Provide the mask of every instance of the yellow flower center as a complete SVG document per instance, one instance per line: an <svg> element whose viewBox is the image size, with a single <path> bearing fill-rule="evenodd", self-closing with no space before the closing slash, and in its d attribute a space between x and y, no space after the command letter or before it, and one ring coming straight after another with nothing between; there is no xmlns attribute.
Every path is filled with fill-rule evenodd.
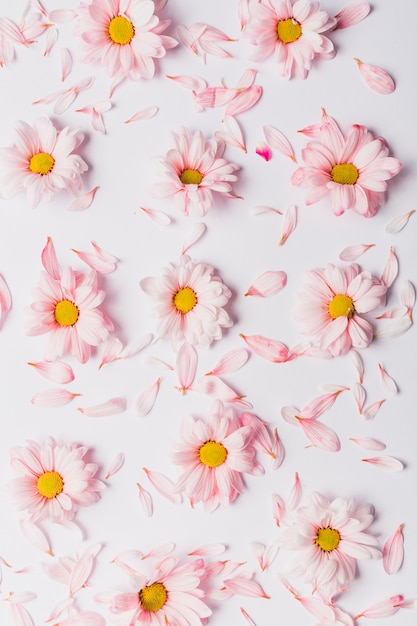
<svg viewBox="0 0 417 626"><path fill-rule="evenodd" d="M182 183L187 185L189 184L193 184L198 185L202 182L203 178L203 176L198 170L190 169L184 169L180 175L180 179Z"/></svg>
<svg viewBox="0 0 417 626"><path fill-rule="evenodd" d="M126 18L120 15L118 15L111 20L108 27L108 32L111 40L115 43L121 45L125 45L130 43L133 38L135 34L135 30L133 24Z"/></svg>
<svg viewBox="0 0 417 626"><path fill-rule="evenodd" d="M227 451L225 447L219 442L213 441L206 441L199 449L199 455L200 461L204 464L209 467L218 467L224 463L227 457Z"/></svg>
<svg viewBox="0 0 417 626"><path fill-rule="evenodd" d="M336 294L333 298L328 305L328 309L330 316L334 319L339 317L344 316L350 319L353 315L355 311L353 300L348 296L344 294Z"/></svg>
<svg viewBox="0 0 417 626"><path fill-rule="evenodd" d="M139 592L139 596L142 608L146 611L153 612L157 612L163 607L167 600L167 593L166 589L162 583L158 582L155 582L150 585L143 587Z"/></svg>
<svg viewBox="0 0 417 626"><path fill-rule="evenodd" d="M293 18L287 18L289 19L279 21L277 25L277 34L279 40L286 44L291 43L295 41L301 37L302 33L302 29L300 24Z"/></svg>
<svg viewBox="0 0 417 626"><path fill-rule="evenodd" d="M45 175L51 172L54 166L55 162L54 158L48 153L41 152L32 156L29 162L29 169L33 172L41 175Z"/></svg>
<svg viewBox="0 0 417 626"><path fill-rule="evenodd" d="M336 164L332 169L330 174L333 181L340 184L355 184L359 176L359 172L357 168L352 164L348 163L342 164Z"/></svg>
<svg viewBox="0 0 417 626"><path fill-rule="evenodd" d="M337 548L339 544L340 540L340 534L337 530L330 527L324 528L319 528L317 532L317 536L315 540L315 544L319 546L322 550L326 552L330 552Z"/></svg>
<svg viewBox="0 0 417 626"><path fill-rule="evenodd" d="M186 314L194 308L198 301L197 296L193 289L189 287L183 287L174 295L173 300L174 305L179 312Z"/></svg>
<svg viewBox="0 0 417 626"><path fill-rule="evenodd" d="M73 326L77 322L79 315L79 310L77 306L69 300L65 299L56 304L54 312L54 316L57 323L61 326Z"/></svg>
<svg viewBox="0 0 417 626"><path fill-rule="evenodd" d="M63 480L59 473L53 471L49 471L51 472L46 472L40 476L37 481L37 487L39 494L49 499L55 498L59 494L63 491L63 487L64 485Z"/></svg>

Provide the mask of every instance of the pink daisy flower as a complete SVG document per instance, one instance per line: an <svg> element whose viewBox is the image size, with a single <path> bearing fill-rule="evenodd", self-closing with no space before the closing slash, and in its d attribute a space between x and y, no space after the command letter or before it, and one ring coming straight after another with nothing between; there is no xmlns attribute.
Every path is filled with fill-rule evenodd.
<svg viewBox="0 0 417 626"><path fill-rule="evenodd" d="M224 197L237 198L232 192L231 182L237 181L237 177L234 173L240 167L223 159L226 144L221 140L213 138L206 140L200 130L192 133L187 128L181 128L178 133L171 133L171 148L161 162L169 182L156 184L151 187L150 192L156 198L174 196L178 207L187 215L190 206L196 209L199 214L203 216L213 205L213 192L220 194Z"/></svg>
<svg viewBox="0 0 417 626"><path fill-rule="evenodd" d="M81 37L81 61L89 63L103 63L108 74L118 80L125 78L136 81L140 78L151 79L155 72L155 60L166 56L166 50L176 46L178 42L174 39L162 34L170 24L170 20L161 21L154 13L155 8L153 2L149 0L93 0L89 5L82 2L78 10L79 17L75 33Z"/></svg>
<svg viewBox="0 0 417 626"><path fill-rule="evenodd" d="M184 565L177 566L178 559L171 557L166 557L156 565L150 578L138 572L131 578L135 592L105 594L110 600L110 611L115 614L126 614L126 626L138 626L142 624L149 626L164 626L169 624L181 626L198 626L206 623L206 618L211 615L211 610L203 601L204 593L200 586L201 579L205 574L204 563L202 559L196 559Z"/></svg>
<svg viewBox="0 0 417 626"><path fill-rule="evenodd" d="M25 510L30 516L33 521L44 519L49 519L56 522L73 519L78 506L88 506L99 499L99 492L106 486L102 482L94 478L99 467L95 464L84 461L84 456L90 451L87 447L72 443L65 445L59 445L51 436L42 444L32 441L27 441L25 447L15 447L10 450L10 465L17 475L8 485L7 491L10 498L20 510Z"/></svg>
<svg viewBox="0 0 417 626"><path fill-rule="evenodd" d="M194 345L207 346L214 340L220 339L222 335L222 329L232 326L233 322L223 307L227 304L231 296L231 291L225 286L220 278L214 274L214 268L209 265L195 262L186 255L182 255L176 264L172 263L163 270L162 276L145 278L140 283L142 290L154 299L155 305L154 313L158 320L158 331L161 338L170 339L175 350L184 342Z"/></svg>
<svg viewBox="0 0 417 626"><path fill-rule="evenodd" d="M293 77L306 79L314 58L330 59L335 56L333 44L329 39L322 34L330 29L336 24L336 20L320 9L319 3L305 0L265 0L261 2L257 0L251 0L249 7L250 12L246 32L255 48L252 58L257 61L262 61L273 55L280 75L284 78L289 79Z"/></svg>
<svg viewBox="0 0 417 626"><path fill-rule="evenodd" d="M366 217L372 217L382 204L387 186L386 182L401 171L401 163L397 159L388 156L389 150L383 138L375 138L364 126L352 125L345 137L336 122L323 111L323 117L320 124L307 127L302 132L316 140L308 143L301 153L306 166L298 168L292 176L293 185L310 188L305 203L310 205L326 197L330 197L331 207L335 215L341 215L349 208Z"/></svg>
<svg viewBox="0 0 417 626"><path fill-rule="evenodd" d="M173 462L184 468L177 482L177 491L184 491L193 504L201 501L205 511L211 512L220 505L225 506L234 501L245 488L243 473L258 474L264 471L256 459L256 451L253 444L254 432L250 426L244 426L232 408L225 408L222 402L216 401L206 421L189 417L183 420L181 430L183 442L176 444L178 451L172 454Z"/></svg>
<svg viewBox="0 0 417 626"><path fill-rule="evenodd" d="M37 206L42 199L51 200L61 189L66 189L76 196L82 190L82 175L88 168L84 160L72 152L83 142L84 134L68 127L58 131L50 119L44 117L36 120L33 127L23 121L17 122L16 129L17 137L13 146L0 149L1 190L3 197L10 197L26 190L29 203L31 207Z"/></svg>
<svg viewBox="0 0 417 626"><path fill-rule="evenodd" d="M337 356L345 354L352 348L365 348L371 343L373 336L373 326L362 316L385 303L386 286L367 271L361 271L358 265L352 264L342 268L330 264L325 268L318 268L307 272L307 281L303 290L299 294L294 316L301 324L302 332L311 336L319 343L319 348L329 356Z"/></svg>
<svg viewBox="0 0 417 626"><path fill-rule="evenodd" d="M56 279L46 272L41 272L39 283L33 294L34 300L29 311L31 317L28 330L28 335L37 335L49 333L49 339L45 354L45 360L54 361L69 351L82 363L84 363L91 357L91 346L97 346L108 339L109 333L113 328L113 324L98 308L105 296L104 291L98 289L96 271L91 271L85 274L68 267L63 270L61 277Z"/></svg>
<svg viewBox="0 0 417 626"><path fill-rule="evenodd" d="M291 572L304 578L305 582L310 583L324 596L328 598L334 594L345 590L355 580L357 559L376 559L381 557L377 539L366 531L373 522L374 512L372 505L358 506L355 501L338 498L332 501L317 492L312 494L306 506L300 507L293 522L280 538L280 545L295 552Z"/></svg>

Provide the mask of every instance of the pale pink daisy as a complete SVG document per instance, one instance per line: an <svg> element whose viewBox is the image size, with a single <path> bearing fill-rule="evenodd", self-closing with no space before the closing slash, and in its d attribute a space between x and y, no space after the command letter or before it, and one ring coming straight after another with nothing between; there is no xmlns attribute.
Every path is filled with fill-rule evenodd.
<svg viewBox="0 0 417 626"><path fill-rule="evenodd" d="M86 273L78 272L67 266L63 271L60 278L56 279L46 272L41 272L39 283L33 293L34 300L29 309L30 318L28 330L28 335L37 335L49 333L49 339L45 354L45 360L54 361L69 351L82 363L84 363L91 357L91 347L96 346L106 341L109 337L109 333L113 328L113 324L98 308L105 296L105 292L97 288L97 273L93 270Z"/></svg>
<svg viewBox="0 0 417 626"><path fill-rule="evenodd" d="M305 79L315 58L330 59L336 55L333 44L323 33L331 29L336 23L336 19L330 17L325 11L321 10L318 2L310 2L306 0L267 0L251 0L249 6L250 14L246 32L255 48L252 58L257 61L262 61L273 55L279 74L284 78L289 79L293 77Z"/></svg>
<svg viewBox="0 0 417 626"><path fill-rule="evenodd" d="M331 207L335 215L341 215L349 208L366 217L373 217L383 202L388 181L401 170L401 162L389 155L389 150L383 138L376 138L363 126L355 124L348 131L345 137L335 120L323 112L321 124L309 126L301 132L314 139L302 151L302 157L307 166L298 168L292 175L293 185L310 188L305 201L308 206L326 197L330 198Z"/></svg>
<svg viewBox="0 0 417 626"><path fill-rule="evenodd" d="M189 497L192 504L202 502L205 511L212 511L220 505L226 506L233 501L245 490L244 473L257 474L264 472L261 466L257 461L254 440L255 432L250 425L245 426L233 409L224 407L222 402L216 401L207 419L203 420L190 417L184 419L181 426L182 442L176 444L177 451L172 454L173 462L183 467L183 471L177 482L177 490L182 491Z"/></svg>
<svg viewBox="0 0 417 626"><path fill-rule="evenodd" d="M96 464L84 460L85 455L89 452L89 448L73 443L62 445L58 444L52 437L48 437L43 444L32 441L27 441L25 446L10 448L10 464L17 476L8 484L7 493L10 500L15 503L20 510L24 510L29 514L32 521L47 519L57 522L73 519L79 506L88 506L99 499L99 493L106 485L95 478L98 468Z"/></svg>
<svg viewBox="0 0 417 626"><path fill-rule="evenodd" d="M225 143L214 138L205 139L201 131L192 132L185 128L181 128L178 133L170 133L171 148L161 162L169 182L154 184L149 191L155 198L174 196L178 207L187 215L190 206L197 210L200 215L205 215L213 205L213 191L224 197L237 198L232 192L232 182L236 181L237 177L234 173L240 167L223 159Z"/></svg>
<svg viewBox="0 0 417 626"><path fill-rule="evenodd" d="M170 20L160 21L155 14L154 2L147 0L93 0L90 4L82 2L78 9L78 20L75 32L81 39L81 61L89 63L103 63L108 74L118 80L124 79L137 80L141 78L149 79L153 77L155 72L155 59L160 59L166 55L166 50L176 46L178 42L174 39L162 34L170 24Z"/></svg>
<svg viewBox="0 0 417 626"><path fill-rule="evenodd" d="M367 271L361 271L358 265L354 264L339 268L329 263L326 268L319 268L307 271L307 280L303 290L297 294L297 304L294 313L294 318L300 322L302 332L313 337L318 343L319 349L323 351L326 356L337 356L345 354L352 348L366 348L371 342L373 338L373 326L363 315L384 304L386 291L386 286Z"/></svg>
<svg viewBox="0 0 417 626"><path fill-rule="evenodd" d="M214 268L209 265L195 262L186 255L182 255L177 263L172 263L163 270L163 274L158 277L147 277L140 282L140 286L145 293L152 297L155 302L154 313L158 321L158 333L161 338L170 339L175 350L184 342L194 345L207 346L214 340L222 338L222 329L232 326L233 322L223 307L227 304L231 296L231 291L214 272Z"/></svg>
<svg viewBox="0 0 417 626"><path fill-rule="evenodd" d="M84 134L74 129L66 127L59 131L49 118L43 117L35 121L33 127L23 121L18 121L16 125L16 137L14 145L0 149L1 192L3 196L7 198L26 190L30 206L35 208L41 200L51 200L60 190L65 189L77 196L82 188L82 175L89 167L79 155L72 153L83 142Z"/></svg>
<svg viewBox="0 0 417 626"><path fill-rule="evenodd" d="M114 614L126 614L125 626L138 626L142 624L149 626L165 626L169 624L181 626L198 626L206 623L206 618L211 615L211 610L203 600L204 592L200 587L201 580L205 575L204 559L195 559L191 562L178 566L178 559L173 557L166 557L161 562L156 564L150 578L138 572L130 578L135 591L122 593L103 594L104 601L110 600L110 611Z"/></svg>
<svg viewBox="0 0 417 626"><path fill-rule="evenodd" d="M354 500L347 500L339 497L332 501L316 491L310 497L306 505L299 508L292 523L282 534L279 541L281 546L296 552L290 567L292 573L301 577L323 596L329 598L334 594L344 591L355 579L357 564L357 559L377 559L381 557L377 539L367 531L374 519L374 508L370 505L357 505Z"/></svg>

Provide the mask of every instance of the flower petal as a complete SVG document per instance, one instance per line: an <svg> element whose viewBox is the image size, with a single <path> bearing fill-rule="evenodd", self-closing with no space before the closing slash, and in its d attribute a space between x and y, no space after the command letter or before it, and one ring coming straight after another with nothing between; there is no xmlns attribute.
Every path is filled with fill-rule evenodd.
<svg viewBox="0 0 417 626"><path fill-rule="evenodd" d="M385 228L385 232L391 234L395 234L401 231L407 224L412 214L414 214L416 210L411 210L406 213L396 217L389 222Z"/></svg>
<svg viewBox="0 0 417 626"><path fill-rule="evenodd" d="M206 373L206 376L210 375L214 375L218 376L222 374L231 373L241 368L247 361L249 357L248 351L243 348L238 348L230 351L225 354L216 364L213 369Z"/></svg>
<svg viewBox="0 0 417 626"><path fill-rule="evenodd" d="M187 343L183 343L180 348L177 355L176 366L180 387L178 388L183 395L189 389L194 381L197 369L198 358L197 353L194 347Z"/></svg>
<svg viewBox="0 0 417 626"><path fill-rule="evenodd" d="M153 503L151 495L142 487L140 483L136 482L139 492L139 496L142 508L143 511L146 517L151 517L153 514Z"/></svg>
<svg viewBox="0 0 417 626"><path fill-rule="evenodd" d="M289 360L289 351L287 346L276 340L267 338L259 335L247 336L239 334L254 352L263 358L276 363L281 363Z"/></svg>
<svg viewBox="0 0 417 626"><path fill-rule="evenodd" d="M284 213L281 231L281 237L278 245L283 245L293 231L296 227L297 223L297 207L294 205L290 205L285 211Z"/></svg>
<svg viewBox="0 0 417 626"><path fill-rule="evenodd" d="M174 483L167 477L163 474L156 472L150 470L146 468L143 468L146 474L148 479L154 488L162 495L173 503L176 504L180 504L182 500L181 493L176 492L176 487Z"/></svg>
<svg viewBox="0 0 417 626"><path fill-rule="evenodd" d="M136 401L136 408L138 413L141 417L146 416L150 412L154 405L159 391L160 381L160 377L156 381L140 393Z"/></svg>
<svg viewBox="0 0 417 626"><path fill-rule="evenodd" d="M376 66L361 62L359 59L355 58L354 61L357 63L361 76L366 84L374 91L381 94L391 94L395 89L395 83L391 76L384 70Z"/></svg>
<svg viewBox="0 0 417 626"><path fill-rule="evenodd" d="M39 392L34 395L31 400L32 404L39 407L48 408L54 408L62 406L72 401L76 397L83 395L78 393L73 393L65 389L55 388L51 388Z"/></svg>
<svg viewBox="0 0 417 626"><path fill-rule="evenodd" d="M105 480L106 480L119 471L123 465L125 460L125 455L123 452L119 452L110 464L105 476Z"/></svg>
<svg viewBox="0 0 417 626"><path fill-rule="evenodd" d="M369 13L371 8L369 2L359 2L359 3L350 5L343 9L335 16L337 20L336 29L343 29L355 25L364 19Z"/></svg>
<svg viewBox="0 0 417 626"><path fill-rule="evenodd" d="M390 575L394 574L398 572L403 562L404 554L404 539L402 531L404 525L400 524L394 533L389 536L385 542L383 549L383 565L386 572Z"/></svg>
<svg viewBox="0 0 417 626"><path fill-rule="evenodd" d="M206 232L207 228L206 224L202 223L196 223L186 235L183 241L181 252L180 254L183 255L188 251L190 247L200 239L205 232Z"/></svg>
<svg viewBox="0 0 417 626"><path fill-rule="evenodd" d="M78 408L77 410L83 414L89 417L102 417L114 415L122 413L126 410L126 398L116 397L110 399L105 402L84 408Z"/></svg>
<svg viewBox="0 0 417 626"><path fill-rule="evenodd" d="M350 246L343 249L339 255L339 259L345 261L354 261L371 248L375 246L375 244L358 244Z"/></svg>
<svg viewBox="0 0 417 626"><path fill-rule="evenodd" d="M158 111L159 110L157 106L150 106L152 107L147 107L142 109L138 111L134 114L128 119L123 122L126 124L136 121L146 119L150 119L156 115Z"/></svg>
<svg viewBox="0 0 417 626"><path fill-rule="evenodd" d="M249 296L270 297L280 292L285 286L287 282L287 274L282 271L266 271L257 277L248 289L244 296Z"/></svg>
<svg viewBox="0 0 417 626"><path fill-rule="evenodd" d="M263 129L266 140L271 147L281 153L285 156L289 157L292 161L296 163L296 159L294 153L294 151L288 139L284 136L282 132L271 126L263 126Z"/></svg>
<svg viewBox="0 0 417 626"><path fill-rule="evenodd" d="M397 471L395 472L401 471L405 468L402 462L395 458L390 456L376 456L378 457L373 457L365 459L362 459L362 461L368 463L385 470L390 471Z"/></svg>

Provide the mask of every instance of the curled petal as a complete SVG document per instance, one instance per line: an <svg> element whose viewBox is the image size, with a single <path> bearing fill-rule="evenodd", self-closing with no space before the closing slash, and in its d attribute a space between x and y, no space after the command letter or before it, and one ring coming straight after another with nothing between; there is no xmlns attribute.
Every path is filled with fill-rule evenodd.
<svg viewBox="0 0 417 626"><path fill-rule="evenodd" d="M386 572L390 575L395 574L400 568L403 562L404 554L404 539L402 531L404 525L400 524L394 533L389 536L386 541L383 548L383 565Z"/></svg>
<svg viewBox="0 0 417 626"><path fill-rule="evenodd" d="M86 209L90 207L95 197L96 193L100 186L96 186L86 193L82 195L77 197L65 210L71 211L75 211L82 210Z"/></svg>
<svg viewBox="0 0 417 626"><path fill-rule="evenodd" d="M257 206L252 209L252 213L255 215L259 215L265 213L274 213L279 215L283 215L282 211L279 210L272 207L266 206Z"/></svg>
<svg viewBox="0 0 417 626"><path fill-rule="evenodd" d="M287 346L276 340L257 335L247 336L239 334L254 352L263 358L276 363L281 363L289 360L289 351Z"/></svg>
<svg viewBox="0 0 417 626"><path fill-rule="evenodd" d="M370 87L375 92L386 95L392 93L395 89L395 83L391 76L383 69L376 66L361 62L358 58L353 59L357 64L362 78L368 87Z"/></svg>
<svg viewBox="0 0 417 626"><path fill-rule="evenodd" d="M142 509L146 517L151 517L153 514L153 501L151 495L139 484L141 483L136 483L139 493L139 498L141 503Z"/></svg>
<svg viewBox="0 0 417 626"><path fill-rule="evenodd" d="M287 274L282 271L266 271L256 278L245 294L245 296L249 296L270 297L280 292L285 286L287 282Z"/></svg>
<svg viewBox="0 0 417 626"><path fill-rule="evenodd" d="M34 367L37 372L47 379L58 384L66 384L74 380L74 374L72 368L68 365L60 361L47 362L29 362L28 365Z"/></svg>
<svg viewBox="0 0 417 626"><path fill-rule="evenodd" d="M171 223L171 219L168 215L161 211L156 209L151 209L143 207L139 208L153 221L157 224L165 226Z"/></svg>
<svg viewBox="0 0 417 626"><path fill-rule="evenodd" d="M181 255L184 255L194 243L196 243L203 235L206 232L207 228L206 224L202 223L195 223L192 228L187 234L183 242L181 251Z"/></svg>
<svg viewBox="0 0 417 626"><path fill-rule="evenodd" d="M111 463L109 467L105 476L106 480L119 471L123 465L125 460L125 455L123 452L119 452L116 456Z"/></svg>
<svg viewBox="0 0 417 626"><path fill-rule="evenodd" d="M179 389L183 395L191 386L194 381L197 369L198 358L197 353L194 347L187 343L183 343L180 348L177 355L176 367L180 385Z"/></svg>
<svg viewBox="0 0 417 626"><path fill-rule="evenodd" d="M39 407L48 408L54 408L62 406L72 401L76 397L83 395L78 393L73 393L65 389L55 388L47 389L37 393L33 396L31 400L32 404Z"/></svg>
<svg viewBox="0 0 417 626"><path fill-rule="evenodd" d="M390 456L379 456L363 459L361 461L368 463L385 470L398 472L403 470L404 466L402 462L395 458Z"/></svg>
<svg viewBox="0 0 417 626"><path fill-rule="evenodd" d="M236 371L242 367L247 361L249 357L248 351L243 348L239 348L230 351L225 354L216 364L213 369L206 373L206 375L214 375L218 376L222 374L227 374Z"/></svg>
<svg viewBox="0 0 417 626"><path fill-rule="evenodd" d="M78 408L77 410L83 414L89 417L102 417L114 415L122 413L126 410L126 402L125 398L116 397L110 399L103 403L84 408Z"/></svg>
<svg viewBox="0 0 417 626"><path fill-rule="evenodd" d="M136 121L140 120L149 119L155 116L157 113L159 109L155 106L150 106L152 107L147 107L138 111L123 123L127 124Z"/></svg>
<svg viewBox="0 0 417 626"><path fill-rule="evenodd" d="M41 551L53 556L50 545L49 541L45 533L36 525L32 522L26 519L20 520L20 527L25 537L33 546Z"/></svg>
<svg viewBox="0 0 417 626"><path fill-rule="evenodd" d="M396 278L398 274L399 267L398 266L398 260L396 255L391 246L390 248L388 259L381 276L381 281L387 288L391 286Z"/></svg>
<svg viewBox="0 0 417 626"><path fill-rule="evenodd" d="M398 392L398 388L396 383L394 379L389 375L383 366L379 363L378 365L382 386L384 390L387 394L394 395Z"/></svg>
<svg viewBox="0 0 417 626"><path fill-rule="evenodd" d="M371 248L375 246L375 244L359 244L355 245L349 246L343 249L339 255L339 259L345 261L354 261Z"/></svg>
<svg viewBox="0 0 417 626"><path fill-rule="evenodd" d="M285 156L289 157L292 161L296 163L296 157L295 159L294 151L290 143L283 133L271 126L264 126L263 129L266 140L270 146L274 149L278 151Z"/></svg>
<svg viewBox="0 0 417 626"><path fill-rule="evenodd" d="M263 158L264 160L268 162L272 157L272 152L268 145L262 142L258 142L255 150L256 154L257 154Z"/></svg>
<svg viewBox="0 0 417 626"><path fill-rule="evenodd" d="M160 381L159 377L155 382L140 393L136 401L136 408L138 413L141 417L146 416L150 412L153 407L157 397L159 391Z"/></svg>
<svg viewBox="0 0 417 626"><path fill-rule="evenodd" d="M294 205L290 205L284 213L282 226L281 231L281 237L278 245L283 245L288 238L290 234L294 231L297 224L297 207Z"/></svg>
<svg viewBox="0 0 417 626"><path fill-rule="evenodd" d="M176 486L169 478L164 475L160 473L151 471L146 468L143 468L150 482L155 489L162 495L169 500L175 504L180 504L182 500L181 494L176 491Z"/></svg>
<svg viewBox="0 0 417 626"><path fill-rule="evenodd" d="M407 224L412 214L414 214L416 210L411 210L406 213L395 218L388 223L385 229L385 232L391 234L395 234L401 231Z"/></svg>
<svg viewBox="0 0 417 626"><path fill-rule="evenodd" d="M355 25L364 19L369 13L371 8L369 2L360 2L355 4L350 5L343 9L335 16L337 20L337 24L335 28L342 29Z"/></svg>
<svg viewBox="0 0 417 626"><path fill-rule="evenodd" d="M372 438L349 438L350 441L352 441L361 447L365 449L378 451L383 450L387 447L385 444L379 441Z"/></svg>

